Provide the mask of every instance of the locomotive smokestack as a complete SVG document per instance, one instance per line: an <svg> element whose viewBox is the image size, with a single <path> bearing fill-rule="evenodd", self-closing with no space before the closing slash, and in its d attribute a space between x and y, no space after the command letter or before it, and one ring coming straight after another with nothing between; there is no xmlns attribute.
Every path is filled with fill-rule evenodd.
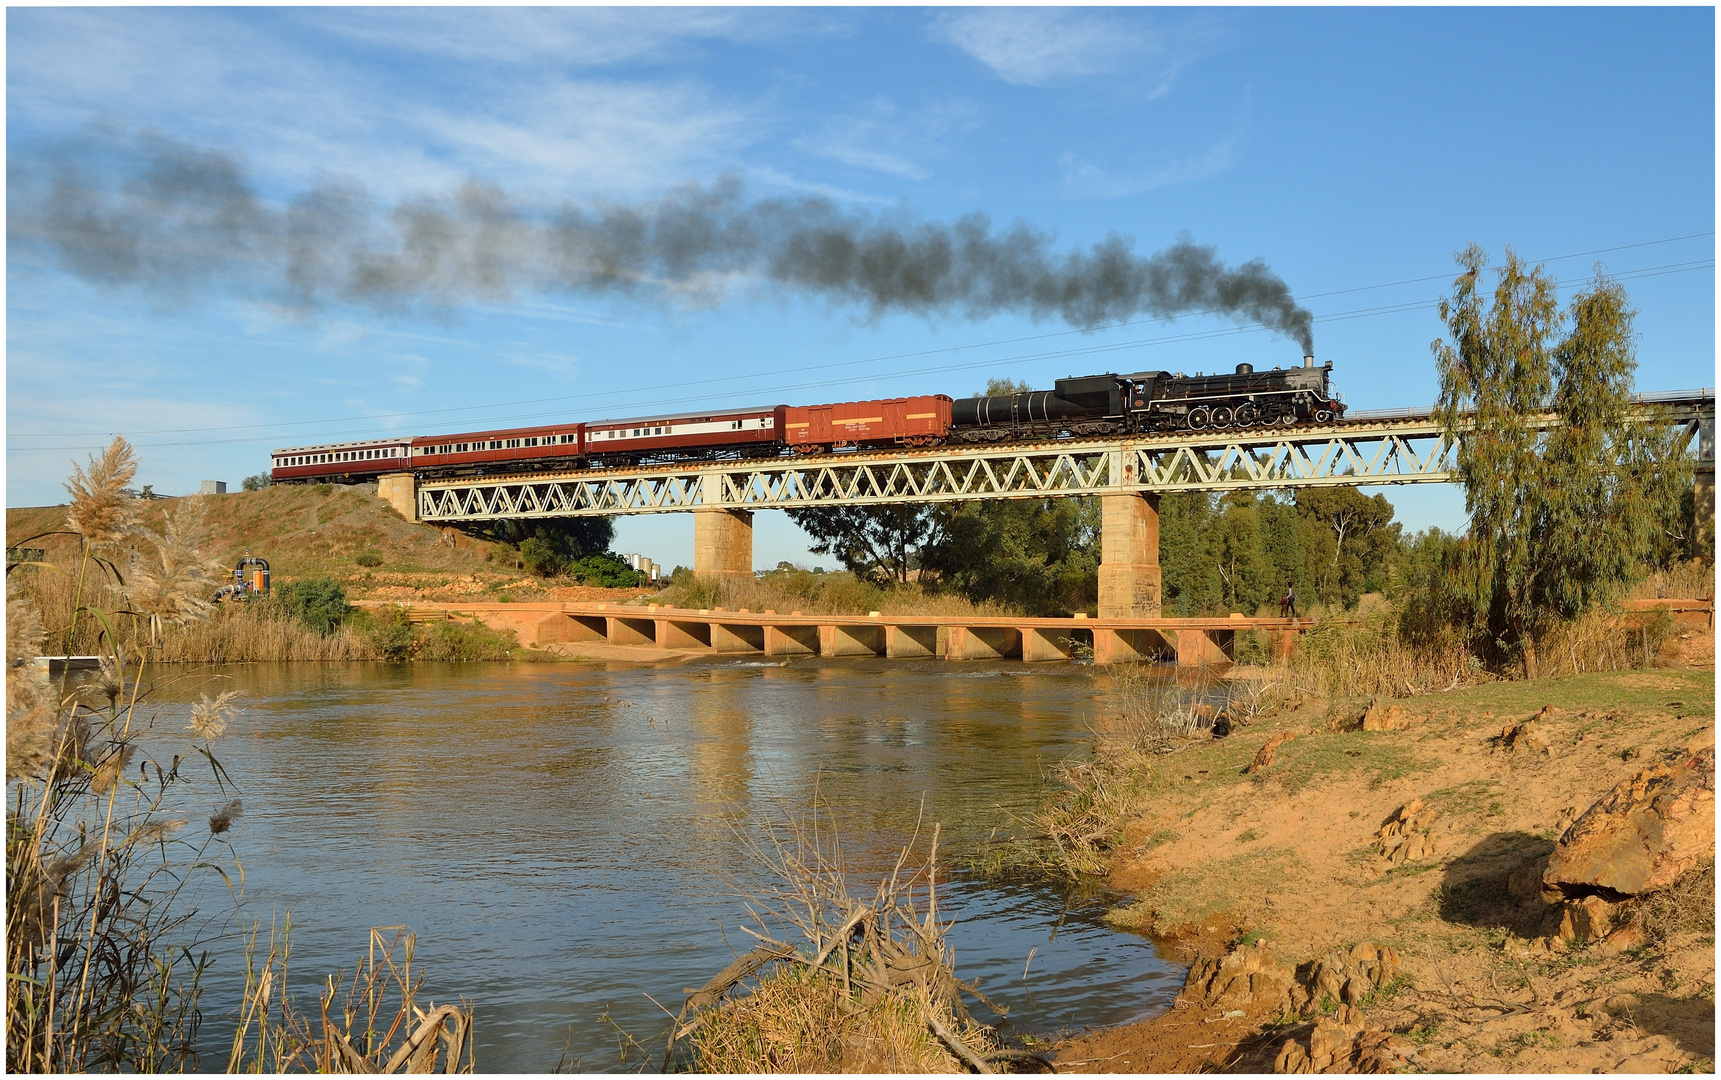
<svg viewBox="0 0 1721 1080"><path fill-rule="evenodd" d="M1305 367L1314 367L1314 357L1312 352L1305 354L1303 358Z"/></svg>

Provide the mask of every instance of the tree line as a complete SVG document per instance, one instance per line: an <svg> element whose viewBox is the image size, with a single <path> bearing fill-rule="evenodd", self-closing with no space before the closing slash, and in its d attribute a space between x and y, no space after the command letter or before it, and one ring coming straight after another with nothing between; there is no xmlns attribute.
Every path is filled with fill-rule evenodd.
<svg viewBox="0 0 1721 1080"><path fill-rule="evenodd" d="M1172 493L1159 497L1162 606L1166 615L1182 617L1255 611L1276 604L1289 584L1302 604L1316 601L1330 608L1353 606L1363 593L1387 589L1401 549L1401 527L1383 496L1367 496L1349 486L1288 492ZM811 551L832 556L846 569L880 584L917 582L927 590L956 592L975 602L998 601L1039 616L1092 610L1096 601L1101 522L1099 498L1077 497L913 506L792 509L789 514L814 540Z"/></svg>

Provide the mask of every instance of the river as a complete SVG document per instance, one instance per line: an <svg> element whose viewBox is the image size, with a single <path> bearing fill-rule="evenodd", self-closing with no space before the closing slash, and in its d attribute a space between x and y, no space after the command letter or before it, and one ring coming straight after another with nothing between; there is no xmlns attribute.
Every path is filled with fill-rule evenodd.
<svg viewBox="0 0 1721 1080"><path fill-rule="evenodd" d="M291 994L312 1013L323 976L352 970L374 925L411 929L430 998L476 1003L477 1065L484 1071L545 1071L564 1057L584 1072L620 1069L622 1032L643 1042L662 1031L681 998L750 946L740 892L761 894L770 884L740 838L818 805L836 827L852 884L868 891L916 827L940 826L940 859L947 867L995 837L1027 833L1048 764L1079 751L1082 732L1103 704L1109 680L1089 666L862 660L707 663L659 668L585 664L247 665L157 679L163 733L182 727L183 704L202 687L239 690L246 710L216 747L245 804L230 843L243 868L243 908L211 931L292 916ZM1099 920L1111 898L1046 882L1002 885L955 873L939 890L959 974L1008 1007L1014 1030L1039 1032L1136 1020L1168 1006L1182 972L1142 938L1110 930ZM231 934L219 939L205 990L205 1068L223 1061L242 969ZM224 800L220 791L199 776L185 806L204 815ZM233 909L217 890L201 898L205 913Z"/></svg>

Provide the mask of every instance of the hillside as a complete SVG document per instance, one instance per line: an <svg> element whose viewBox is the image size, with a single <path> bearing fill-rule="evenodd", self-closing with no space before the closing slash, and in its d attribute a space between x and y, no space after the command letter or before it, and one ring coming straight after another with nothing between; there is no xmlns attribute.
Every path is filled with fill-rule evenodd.
<svg viewBox="0 0 1721 1080"><path fill-rule="evenodd" d="M209 529L203 552L228 568L247 552L268 559L275 583L326 574L342 582L352 599L453 600L483 595L495 599L576 600L620 598L650 591L598 589L560 583L548 588L518 567L515 552L506 546L475 539L453 529L406 521L376 494L375 485L319 487L284 484L259 491L210 496ZM33 534L63 527L64 505L7 509L7 544L12 547ZM165 499L140 503L142 525L159 530L166 512L177 500ZM47 549L51 560L72 556L74 540L68 536L31 543ZM355 561L362 555L375 555L381 562L368 569Z"/></svg>

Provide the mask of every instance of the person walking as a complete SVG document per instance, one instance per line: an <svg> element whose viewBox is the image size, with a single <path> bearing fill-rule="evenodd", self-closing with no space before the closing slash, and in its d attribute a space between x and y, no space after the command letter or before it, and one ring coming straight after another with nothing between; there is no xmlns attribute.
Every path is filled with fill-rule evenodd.
<svg viewBox="0 0 1721 1080"><path fill-rule="evenodd" d="M1293 583L1288 580L1285 592L1281 599L1281 618L1288 617L1293 618L1297 617L1295 596Z"/></svg>

